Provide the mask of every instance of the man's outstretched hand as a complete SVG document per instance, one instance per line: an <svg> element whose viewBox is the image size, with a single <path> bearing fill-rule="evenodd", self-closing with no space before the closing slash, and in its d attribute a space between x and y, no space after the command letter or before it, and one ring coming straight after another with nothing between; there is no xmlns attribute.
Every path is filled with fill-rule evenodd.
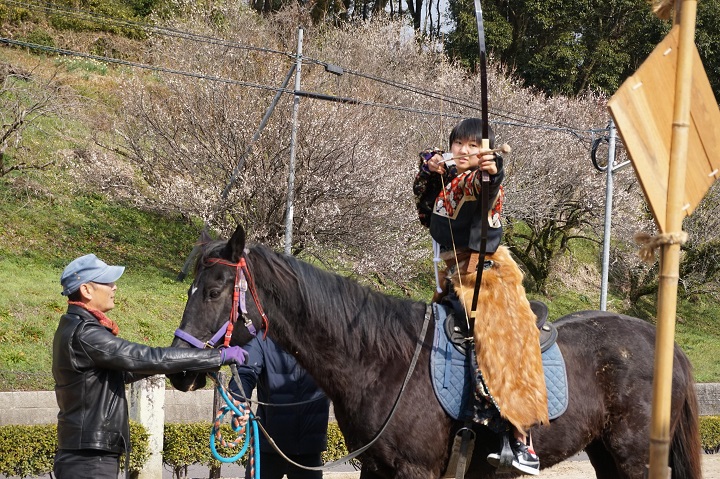
<svg viewBox="0 0 720 479"><path fill-rule="evenodd" d="M248 354L244 349L238 346L231 346L226 348L221 349L221 359L222 365L234 364L240 365L244 364L247 360Z"/></svg>

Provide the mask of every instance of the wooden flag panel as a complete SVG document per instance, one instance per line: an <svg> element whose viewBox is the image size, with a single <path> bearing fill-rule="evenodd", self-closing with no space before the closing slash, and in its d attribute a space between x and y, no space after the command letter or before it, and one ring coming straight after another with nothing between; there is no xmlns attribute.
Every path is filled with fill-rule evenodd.
<svg viewBox="0 0 720 479"><path fill-rule="evenodd" d="M691 203L693 210L706 194L708 190L716 180L720 178L720 111L697 49L695 47L693 66L693 85L691 101L691 128L690 145L696 145L697 150L690 148L688 154L698 154L697 163L689 156L688 168L690 173L692 168L697 168L696 172L689 174L686 183L686 196Z"/></svg>
<svg viewBox="0 0 720 479"><path fill-rule="evenodd" d="M635 74L628 78L608 102L608 107L627 149L649 205L661 232L665 232L667 196L675 89L678 37L679 29L676 25L655 49ZM697 50L695 47L694 52L690 114L691 118L688 138L687 167L684 203L686 216L691 214L705 195L712 184L720 175L716 172L720 165L720 112Z"/></svg>

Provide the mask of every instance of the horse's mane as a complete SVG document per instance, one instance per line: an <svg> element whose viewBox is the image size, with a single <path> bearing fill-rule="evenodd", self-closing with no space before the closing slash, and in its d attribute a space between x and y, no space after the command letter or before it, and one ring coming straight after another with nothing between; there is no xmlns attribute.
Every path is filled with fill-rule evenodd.
<svg viewBox="0 0 720 479"><path fill-rule="evenodd" d="M216 258L220 257L220 253L227 243L221 240L215 240L205 243L201 243L201 254L197 258L195 262L193 272L196 277L200 268L208 266L210 264L208 260L212 258Z"/></svg>
<svg viewBox="0 0 720 479"><path fill-rule="evenodd" d="M287 295L292 295L291 291L298 291L297 301L301 301L306 317L317 327L321 327L331 338L345 338L344 347L350 355L357 357L369 352L383 357L410 356L419 334L425 307L422 303L385 295L348 278L324 270L291 256L277 253L262 245L256 245L249 250L253 265L264 263L269 268L275 288L283 290Z"/></svg>

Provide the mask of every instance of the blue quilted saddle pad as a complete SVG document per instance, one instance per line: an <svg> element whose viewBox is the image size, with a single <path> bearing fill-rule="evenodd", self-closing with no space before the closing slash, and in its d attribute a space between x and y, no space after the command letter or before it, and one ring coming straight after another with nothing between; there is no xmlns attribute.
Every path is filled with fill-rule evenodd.
<svg viewBox="0 0 720 479"><path fill-rule="evenodd" d="M567 410L569 399L566 368L562 352L556 342L552 346L542 353L542 359L547 391L548 403L549 419L554 419L562 415Z"/></svg>
<svg viewBox="0 0 720 479"><path fill-rule="evenodd" d="M445 325L448 309L444 306L433 302L434 323L435 327L434 334L434 340L430 358L430 365L433 387L438 400L448 415L455 419L465 420L467 417L461 417L461 413L467 414L471 413L472 408L468 407L473 396L474 373L470 363L470 358L459 350L449 339L445 330Z"/></svg>
<svg viewBox="0 0 720 479"><path fill-rule="evenodd" d="M430 359L430 368L433 387L437 398L441 405L448 415L457 420L466 420L465 415L472 414L472 406L475 372L471 365L470 358L451 342L447 335L445 326L448 310L446 306L433 303L434 321L434 339ZM548 399L549 418L554 419L563 414L567 408L569 399L565 363L557 342L541 354L542 356Z"/></svg>

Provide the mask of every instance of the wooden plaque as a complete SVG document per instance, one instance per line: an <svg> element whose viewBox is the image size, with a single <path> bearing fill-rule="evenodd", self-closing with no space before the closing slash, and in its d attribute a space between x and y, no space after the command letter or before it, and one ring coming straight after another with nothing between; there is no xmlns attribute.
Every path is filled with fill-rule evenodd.
<svg viewBox="0 0 720 479"><path fill-rule="evenodd" d="M675 26L634 74L626 80L608 102L608 107L624 143L660 231L665 233L668 182L676 76L677 52L679 26ZM697 50L693 48L692 88L690 110L690 129L688 137L687 167L684 202L684 213L690 216L715 180L720 177L720 111Z"/></svg>

